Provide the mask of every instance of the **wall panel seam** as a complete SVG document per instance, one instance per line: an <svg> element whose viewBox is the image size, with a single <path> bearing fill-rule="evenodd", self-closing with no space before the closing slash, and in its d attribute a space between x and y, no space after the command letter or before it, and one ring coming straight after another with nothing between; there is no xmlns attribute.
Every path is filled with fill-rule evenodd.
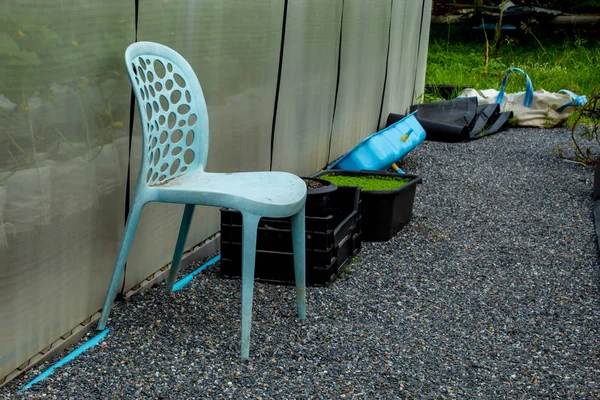
<svg viewBox="0 0 600 400"><path fill-rule="evenodd" d="M381 120L385 101L385 97L387 85L388 72L389 66L389 62L391 39L392 22L393 12L393 8L394 0L390 0L390 13L388 35L388 42L386 58L386 66L384 76L383 89L381 97L381 102L379 116L377 120L377 124L376 131L380 130L381 124Z"/></svg>
<svg viewBox="0 0 600 400"><path fill-rule="evenodd" d="M418 62L421 50L421 38L423 31L423 23L426 0L422 0L422 8L420 17L419 32L417 43L417 52L415 60L418 61L414 71L413 82L413 86L412 97L413 99L411 103L415 103L415 99L418 69L419 67Z"/></svg>
<svg viewBox="0 0 600 400"><path fill-rule="evenodd" d="M130 209L130 204L131 192L130 188L131 178L131 153L133 134L135 119L135 111L136 101L133 89L132 87L130 90L130 104L129 127L129 132L127 170L126 184L125 191L124 218L123 224L124 226L128 217ZM134 0L134 41L138 42L138 34L139 0ZM121 289L116 297L118 301L122 301L124 298L125 285L127 272L127 264L125 262L123 274L123 283Z"/></svg>
<svg viewBox="0 0 600 400"><path fill-rule="evenodd" d="M279 94L281 89L281 79L283 66L283 62L286 30L287 20L288 4L288 0L284 0L284 5L282 27L278 72L275 95L272 125L271 139L270 158L269 170L273 170L274 149L274 145L276 125L277 112L278 108Z"/></svg>
<svg viewBox="0 0 600 400"><path fill-rule="evenodd" d="M338 51L338 55L337 76L335 92L334 100L332 117L331 122L331 127L329 135L329 139L327 151L327 166L333 161L330 159L331 155L331 145L332 141L335 118L337 107L337 102L338 98L340 81L341 69L341 52L342 48L343 26L344 12L345 4L345 0L342 0L340 24L340 29Z"/></svg>

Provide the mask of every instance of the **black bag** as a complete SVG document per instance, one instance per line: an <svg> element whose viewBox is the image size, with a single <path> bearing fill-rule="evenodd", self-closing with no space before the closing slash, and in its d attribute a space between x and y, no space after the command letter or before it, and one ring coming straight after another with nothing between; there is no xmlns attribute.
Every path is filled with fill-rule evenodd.
<svg viewBox="0 0 600 400"><path fill-rule="evenodd" d="M410 112L418 111L415 116L426 132L426 141L457 142L472 140L498 132L504 128L512 116L512 112L500 112L500 106L496 104L485 105L479 106L476 97L468 97L410 106ZM386 124L387 127L405 116L391 113L388 117Z"/></svg>

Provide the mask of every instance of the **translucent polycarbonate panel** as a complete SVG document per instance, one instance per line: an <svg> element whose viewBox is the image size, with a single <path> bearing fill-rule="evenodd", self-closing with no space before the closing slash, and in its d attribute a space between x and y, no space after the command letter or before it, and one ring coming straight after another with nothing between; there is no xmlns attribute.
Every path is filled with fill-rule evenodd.
<svg viewBox="0 0 600 400"><path fill-rule="evenodd" d="M426 71L428 48L430 30L431 20L432 0L423 0L423 5L420 32L419 48L417 56L417 62L415 82L414 102L419 103L423 103L424 90L426 78Z"/></svg>
<svg viewBox="0 0 600 400"><path fill-rule="evenodd" d="M140 2L138 40L156 42L169 46L184 56L194 69L202 87L208 107L210 135L210 144L207 171L220 172L270 170L271 138L283 20L284 0L234 0L174 1L152 0ZM126 287L133 286L171 260L183 208L177 205L149 204L144 209L128 262ZM198 207L196 211L188 239L188 247L202 241L219 230L219 214L216 208ZM139 119L136 119L131 163L132 185L137 176L141 151Z"/></svg>
<svg viewBox="0 0 600 400"><path fill-rule="evenodd" d="M332 134L329 161L333 161L350 149L367 136L377 131L384 87L390 22L391 0L344 0L341 49L340 78Z"/></svg>
<svg viewBox="0 0 600 400"><path fill-rule="evenodd" d="M384 125L390 112L402 114L407 112L411 104L423 93L427 51L427 43L422 41L429 37L429 24L431 9L431 0L418 1L408 0L393 0L392 19L389 56L385 95L380 124ZM428 18L425 22L424 16Z"/></svg>
<svg viewBox="0 0 600 400"><path fill-rule="evenodd" d="M326 166L328 158L328 149L332 123L336 89L342 4L343 0L295 0L288 3L282 69L279 90L273 150L272 170L282 170L308 176Z"/></svg>
<svg viewBox="0 0 600 400"><path fill-rule="evenodd" d="M127 163L130 91L122 60L123 50L134 38L134 2L115 0L98 1L88 0L9 0L2 3L0 22L0 379L66 333L101 308L123 226L125 183Z"/></svg>

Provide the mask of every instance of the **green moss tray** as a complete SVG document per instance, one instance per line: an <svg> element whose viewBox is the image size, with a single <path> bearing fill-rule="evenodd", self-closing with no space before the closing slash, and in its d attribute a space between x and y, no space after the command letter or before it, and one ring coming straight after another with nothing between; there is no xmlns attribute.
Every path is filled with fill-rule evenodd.
<svg viewBox="0 0 600 400"><path fill-rule="evenodd" d="M361 187L363 191L388 191L397 189L412 181L414 179L402 177L374 175L370 175L350 176L333 173L330 173L319 176L320 179L328 181L338 186L348 186Z"/></svg>
<svg viewBox="0 0 600 400"><path fill-rule="evenodd" d="M319 179L330 180L338 187L350 186L361 187L361 204L360 208L362 237L363 241L385 241L391 239L405 225L410 222L416 191L416 186L423 180L417 175L399 174L382 171L363 171L325 170L313 175Z"/></svg>

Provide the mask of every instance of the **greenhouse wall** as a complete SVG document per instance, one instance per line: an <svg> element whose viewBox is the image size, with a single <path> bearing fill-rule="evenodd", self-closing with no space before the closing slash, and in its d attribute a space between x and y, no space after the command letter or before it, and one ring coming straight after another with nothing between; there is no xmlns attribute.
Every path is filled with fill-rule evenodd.
<svg viewBox="0 0 600 400"><path fill-rule="evenodd" d="M87 323L101 308L117 252L140 161L141 134L123 61L125 47L136 41L156 41L179 51L195 69L207 100L211 133L208 171L224 172L278 169L306 176L319 171L383 125L389 112L402 113L423 95L431 0L148 0L137 2L133 0L6 0L0 17L0 262L0 386L36 362ZM127 266L123 290L131 289L170 262L183 206L150 203L144 210ZM197 207L187 244L188 249L219 232L218 209Z"/></svg>

